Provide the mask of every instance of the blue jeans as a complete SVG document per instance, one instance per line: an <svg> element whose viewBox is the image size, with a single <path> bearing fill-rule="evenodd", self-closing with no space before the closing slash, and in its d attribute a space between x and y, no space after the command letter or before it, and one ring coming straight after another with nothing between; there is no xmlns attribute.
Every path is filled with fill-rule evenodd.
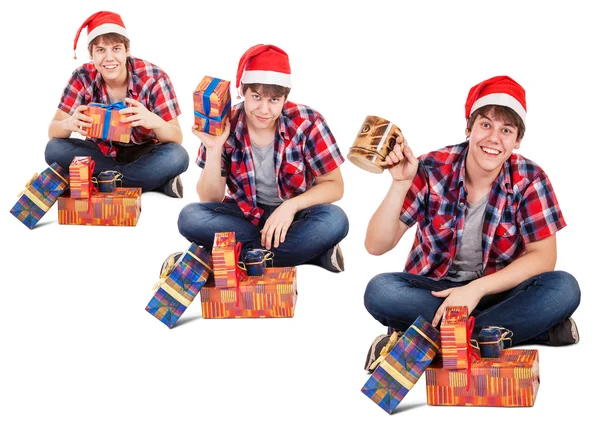
<svg viewBox="0 0 600 423"><path fill-rule="evenodd" d="M508 292L484 296L472 314L475 318L475 328L473 333L477 335L482 327L496 325L504 327L513 331L512 345L536 342L536 337L542 340L548 329L568 318L578 307L580 300L580 290L576 279L568 273L560 271L552 271L535 276L523 282ZM364 296L364 304L370 314L384 325L404 331L421 315L430 322L444 299L434 297L429 291L437 291L465 285L445 280L436 281L427 277L401 272L376 275L368 284Z"/></svg>
<svg viewBox="0 0 600 423"><path fill-rule="evenodd" d="M294 266L306 263L321 265L325 259L325 252L340 242L348 233L349 225L347 217L342 209L337 206L329 204L313 205L295 214L294 220L288 230L285 241L276 248L272 246L271 250L274 254L273 265L277 267ZM235 232L237 241L242 242L242 256L249 249L261 249L261 230L266 220L277 207L265 205L258 205L265 210L258 227L248 221L235 202L205 202L190 204L184 207L180 213L178 223L180 233L189 240L205 247L212 248L215 232Z"/></svg>
<svg viewBox="0 0 600 423"><path fill-rule="evenodd" d="M45 152L45 160L49 165L56 161L63 169L67 169L75 156L91 156L95 163L94 176L105 170L115 170L123 174L122 185L126 187L141 187L144 192L158 189L171 179L182 173L188 168L189 158L187 151L181 145L174 143L151 143L121 148L118 153L116 159L105 156L93 141L70 138L66 139L60 138L53 138L47 144Z"/></svg>

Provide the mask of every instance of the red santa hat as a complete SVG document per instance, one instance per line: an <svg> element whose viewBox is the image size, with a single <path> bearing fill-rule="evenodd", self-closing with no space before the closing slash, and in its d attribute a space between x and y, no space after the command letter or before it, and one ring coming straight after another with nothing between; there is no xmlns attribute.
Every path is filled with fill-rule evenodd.
<svg viewBox="0 0 600 423"><path fill-rule="evenodd" d="M480 83L471 88L468 95L465 106L465 114L467 121L474 111L484 106L491 105L497 105L509 107L517 113L525 124L526 116L526 97L524 88L511 78L507 76L496 76Z"/></svg>
<svg viewBox="0 0 600 423"><path fill-rule="evenodd" d="M127 38L129 38L124 24L120 16L116 13L104 11L100 11L92 15L86 19L77 32L74 42L74 52L76 51L77 43L81 32L87 25L88 41L88 45L92 40L98 36L110 33L116 33L122 35Z"/></svg>
<svg viewBox="0 0 600 423"><path fill-rule="evenodd" d="M287 53L278 47L271 45L258 44L247 50L241 58L239 62L236 79L236 88L239 88L240 83L247 84L255 84L276 85L291 88L291 70Z"/></svg>

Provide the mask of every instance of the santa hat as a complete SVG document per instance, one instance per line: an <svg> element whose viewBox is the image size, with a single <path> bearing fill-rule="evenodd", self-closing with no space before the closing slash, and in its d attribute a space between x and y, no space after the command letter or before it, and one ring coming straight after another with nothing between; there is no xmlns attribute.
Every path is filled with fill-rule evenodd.
<svg viewBox="0 0 600 423"><path fill-rule="evenodd" d="M236 88L239 88L240 82L244 84L255 84L276 85L291 88L291 70L287 53L278 47L271 45L258 44L247 50L241 58L239 62L236 79Z"/></svg>
<svg viewBox="0 0 600 423"><path fill-rule="evenodd" d="M120 16L116 13L104 11L100 11L92 15L86 19L77 32L74 42L74 52L76 51L77 43L81 32L87 25L88 39L88 45L92 40L98 36L110 33L116 33L128 38L125 26Z"/></svg>
<svg viewBox="0 0 600 423"><path fill-rule="evenodd" d="M465 114L467 121L474 111L484 106L491 105L496 105L508 107L517 113L525 124L526 116L526 97L524 88L508 76L496 76L480 83L471 88L468 95L465 106Z"/></svg>

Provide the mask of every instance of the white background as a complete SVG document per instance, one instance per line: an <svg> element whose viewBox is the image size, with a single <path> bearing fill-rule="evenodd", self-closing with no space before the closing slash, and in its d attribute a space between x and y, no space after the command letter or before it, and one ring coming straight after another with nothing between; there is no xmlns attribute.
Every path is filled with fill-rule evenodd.
<svg viewBox="0 0 600 423"><path fill-rule="evenodd" d="M1 282L0 359L0 422L59 421L63 422L272 421L407 419L413 420L564 421L575 413L594 409L591 384L597 383L597 326L593 310L598 292L597 228L598 178L598 22L591 6L583 2L470 2L404 1L332 2L307 0L296 2L175 2L134 1L15 3L2 13L1 114L4 159L1 168L3 267ZM350 218L350 233L342 244L347 272L335 275L313 266L300 266L297 311L293 319L239 320L201 320L199 301L195 301L172 331L144 311L164 257L189 245L177 232L176 220L181 207L196 200L194 187L200 171L193 163L199 142L189 131L193 121L192 92L204 74L234 80L239 58L249 46L269 42L285 49L291 58L293 89L289 99L314 107L324 115L345 155L366 114L380 114L399 125L417 155L464 140L464 101L470 86L494 75L510 75L527 89L528 128L520 153L541 165L549 174L569 226L558 234L559 255L557 268L573 272L584 294L575 316L583 340L573 348L541 348L541 386L535 407L526 409L427 407L424 377L390 418L359 391L367 377L362 367L368 345L384 328L366 313L361 300L367 281L378 272L401 270L412 241L412 231L396 249L381 257L369 256L362 245L367 222L389 187L389 174L371 175L347 162L342 168L347 189L340 204ZM143 212L136 228L58 226L55 206L31 232L8 213L31 174L46 168L43 156L49 123L71 71L87 60L85 31L77 49L79 60L72 60L72 40L80 24L100 8L120 13L130 34L132 54L160 65L171 77L180 101L184 144L193 162L183 177L186 198L177 201L155 193L143 194Z"/></svg>

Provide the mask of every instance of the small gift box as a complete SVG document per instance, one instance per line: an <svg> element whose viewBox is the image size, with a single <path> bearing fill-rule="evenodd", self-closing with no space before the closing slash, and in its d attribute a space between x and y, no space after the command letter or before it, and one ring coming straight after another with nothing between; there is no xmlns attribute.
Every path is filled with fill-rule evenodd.
<svg viewBox="0 0 600 423"><path fill-rule="evenodd" d="M474 320L471 320L470 327L468 324L469 319L467 306L450 306L445 309L441 323L440 333L441 335L441 354L444 368L453 369L466 369L468 366L470 339L472 334Z"/></svg>
<svg viewBox="0 0 600 423"><path fill-rule="evenodd" d="M13 215L31 230L38 222L57 200L60 194L69 186L68 175L57 163L52 163L40 176L36 173L26 185L25 190L20 194L20 198L10 211Z"/></svg>
<svg viewBox="0 0 600 423"><path fill-rule="evenodd" d="M201 288L211 276L211 260L210 253L201 247L193 243L186 253L182 255L176 263L168 263L159 281L154 288L156 292L146 307L147 311L170 328L172 328L196 296Z"/></svg>
<svg viewBox="0 0 600 423"><path fill-rule="evenodd" d="M508 341L510 346L512 343L512 331L499 326L490 326L482 328L480 332L478 338L482 358L499 358L504 346L504 340Z"/></svg>
<svg viewBox="0 0 600 423"><path fill-rule="evenodd" d="M142 188L116 188L114 192L108 193L95 193L91 198L86 200L71 198L65 195L60 196L58 200L58 216L59 224L106 226L136 226L141 210L141 200ZM90 204L88 209L88 200Z"/></svg>
<svg viewBox="0 0 600 423"><path fill-rule="evenodd" d="M439 341L440 333L424 319L420 315L400 338L389 354L382 359L379 365L362 388L362 392L387 412L390 413L394 410L416 383L435 356L440 346Z"/></svg>
<svg viewBox="0 0 600 423"><path fill-rule="evenodd" d="M281 268L265 268L263 276L248 276L242 271L238 287L220 288L208 284L203 287L200 292L203 318L258 318L293 317L297 295L296 276L296 269L292 267L285 267Z"/></svg>
<svg viewBox="0 0 600 423"><path fill-rule="evenodd" d="M212 252L212 256L214 267L214 279L216 287L236 287L240 270L238 266L239 256L241 252L241 243L236 243L234 232L215 233Z"/></svg>
<svg viewBox="0 0 600 423"><path fill-rule="evenodd" d="M503 350L498 358L486 358L473 362L470 371L466 369L448 369L443 367L441 360L436 359L426 371L427 404L432 405L485 406L518 407L523 406L533 406L540 383L538 350Z"/></svg>
<svg viewBox="0 0 600 423"><path fill-rule="evenodd" d="M87 115L93 119L92 126L87 132L87 137L96 138L124 143L130 143L131 128L131 124L122 121L127 117L119 113L119 111L128 107L124 102L120 102L108 105L97 103L92 103L88 104Z"/></svg>
<svg viewBox="0 0 600 423"><path fill-rule="evenodd" d="M244 257L243 261L246 272L248 276L261 276L264 274L264 270L266 262L270 260L272 264L273 253L267 250L257 249L252 249L247 251Z"/></svg>
<svg viewBox="0 0 600 423"><path fill-rule="evenodd" d="M98 175L94 180L98 188L98 192L114 192L116 188L121 186L123 175L117 171L111 170L106 170L98 174Z"/></svg>
<svg viewBox="0 0 600 423"><path fill-rule="evenodd" d="M229 116L231 105L230 86L230 82L216 78L205 76L198 85L194 93L194 108L195 124L199 126L199 130L214 135L221 135L225 126L225 121Z"/></svg>
<svg viewBox="0 0 600 423"><path fill-rule="evenodd" d="M69 167L70 195L73 198L87 199L92 196L93 185L92 182L92 177L95 165L95 161L91 159L91 156L75 156Z"/></svg>

